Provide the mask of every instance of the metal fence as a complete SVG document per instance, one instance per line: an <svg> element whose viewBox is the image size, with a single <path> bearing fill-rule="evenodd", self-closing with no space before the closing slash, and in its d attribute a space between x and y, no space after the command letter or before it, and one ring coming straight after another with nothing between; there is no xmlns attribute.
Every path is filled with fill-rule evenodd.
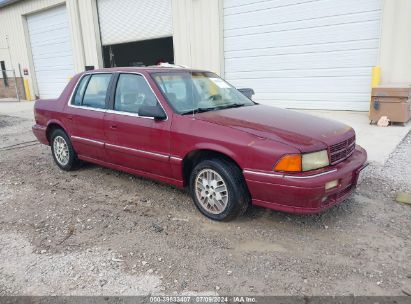
<svg viewBox="0 0 411 304"><path fill-rule="evenodd" d="M21 96L24 95L24 86L22 77L18 78L16 75L14 68L13 70L0 70L0 99L5 98L14 98L18 100L19 101L21 101ZM20 84L21 89L22 87L23 92L19 92L19 82Z"/></svg>

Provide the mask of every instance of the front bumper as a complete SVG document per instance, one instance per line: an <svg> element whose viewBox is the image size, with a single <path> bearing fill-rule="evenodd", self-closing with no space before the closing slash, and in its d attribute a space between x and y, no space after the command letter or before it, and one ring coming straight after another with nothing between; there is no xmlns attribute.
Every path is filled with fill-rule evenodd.
<svg viewBox="0 0 411 304"><path fill-rule="evenodd" d="M312 172L308 172L296 174L285 174L273 172L266 172L250 170L244 170L244 176L252 197L252 204L276 210L294 213L308 214L320 212L346 199L354 190L357 184L360 171L364 169L367 165L367 154L365 150L357 145L355 150L350 157L336 165ZM337 180L338 184L336 187L326 190L324 185L328 182Z"/></svg>

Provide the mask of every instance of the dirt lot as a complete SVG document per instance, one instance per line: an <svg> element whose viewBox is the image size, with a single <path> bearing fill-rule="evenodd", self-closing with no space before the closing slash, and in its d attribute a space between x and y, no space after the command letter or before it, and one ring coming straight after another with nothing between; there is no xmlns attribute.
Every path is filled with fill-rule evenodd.
<svg viewBox="0 0 411 304"><path fill-rule="evenodd" d="M228 223L214 223L200 215L186 192L172 187L93 165L85 165L77 171L68 173L60 170L53 163L49 147L30 142L33 138L30 131L32 121L0 115L0 295L112 295L171 294L324 295L400 295L410 290L411 276L411 252L410 248L411 206L397 203L393 200L396 191L411 190L411 134L404 140L383 168L373 164L364 172L357 192L345 202L320 215L310 216L296 216L254 207L242 218Z"/></svg>

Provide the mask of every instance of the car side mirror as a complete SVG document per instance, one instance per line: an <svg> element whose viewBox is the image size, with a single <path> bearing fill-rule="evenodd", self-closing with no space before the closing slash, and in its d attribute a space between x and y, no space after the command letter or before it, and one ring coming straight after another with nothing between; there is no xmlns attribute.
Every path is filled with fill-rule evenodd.
<svg viewBox="0 0 411 304"><path fill-rule="evenodd" d="M249 99L252 100L252 97L255 93L253 89L251 88L242 88L237 90L239 91Z"/></svg>
<svg viewBox="0 0 411 304"><path fill-rule="evenodd" d="M154 106L144 106L144 105L140 107L138 111L138 115L144 117L152 117L156 120L164 120L167 118L166 114L162 108L158 105Z"/></svg>

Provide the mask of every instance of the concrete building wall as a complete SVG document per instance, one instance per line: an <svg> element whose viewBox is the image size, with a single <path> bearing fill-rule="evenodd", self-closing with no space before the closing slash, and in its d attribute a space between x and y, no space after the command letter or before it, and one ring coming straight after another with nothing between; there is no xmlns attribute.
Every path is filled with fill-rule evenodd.
<svg viewBox="0 0 411 304"><path fill-rule="evenodd" d="M210 70L218 74L223 75L224 71L223 44L222 36L223 24L222 15L223 11L222 6L222 0L172 0L173 20L173 36L175 63L195 68Z"/></svg>
<svg viewBox="0 0 411 304"><path fill-rule="evenodd" d="M411 85L411 0L384 0L383 12L380 52L381 84L402 84Z"/></svg>

